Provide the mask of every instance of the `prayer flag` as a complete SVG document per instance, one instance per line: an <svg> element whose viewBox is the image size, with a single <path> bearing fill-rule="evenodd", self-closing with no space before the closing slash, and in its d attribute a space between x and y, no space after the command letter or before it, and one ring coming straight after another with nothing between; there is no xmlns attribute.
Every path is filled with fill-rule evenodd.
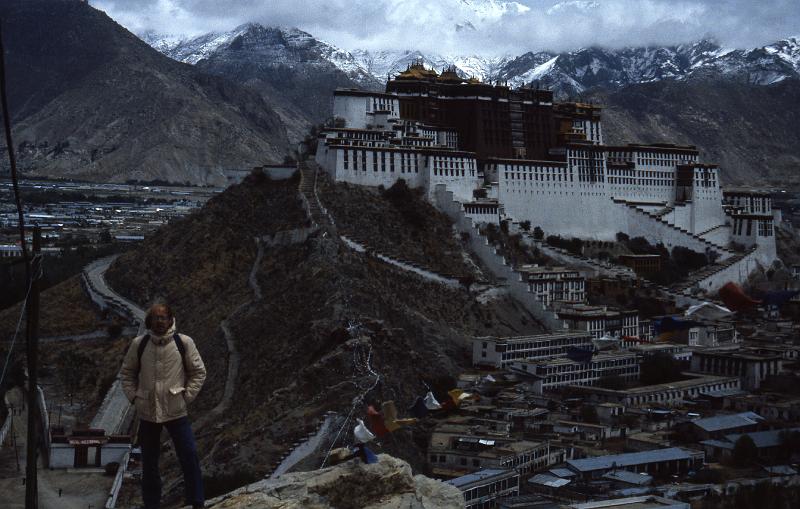
<svg viewBox="0 0 800 509"><path fill-rule="evenodd" d="M369 442L375 439L375 435L369 430L361 419L357 419L357 424L354 430L354 436L356 441L361 444Z"/></svg>

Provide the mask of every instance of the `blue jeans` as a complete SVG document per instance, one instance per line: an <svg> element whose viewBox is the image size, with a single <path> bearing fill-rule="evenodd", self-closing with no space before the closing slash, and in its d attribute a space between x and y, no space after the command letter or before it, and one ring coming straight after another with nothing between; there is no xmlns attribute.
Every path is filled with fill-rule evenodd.
<svg viewBox="0 0 800 509"><path fill-rule="evenodd" d="M145 509L158 509L160 505L162 482L159 470L160 444L160 438L162 427L166 427L172 441L183 472L186 498L186 504L194 506L204 506L204 494L202 476L195 441L189 421L186 417L162 423L156 423L140 420L138 439L142 452L142 495Z"/></svg>

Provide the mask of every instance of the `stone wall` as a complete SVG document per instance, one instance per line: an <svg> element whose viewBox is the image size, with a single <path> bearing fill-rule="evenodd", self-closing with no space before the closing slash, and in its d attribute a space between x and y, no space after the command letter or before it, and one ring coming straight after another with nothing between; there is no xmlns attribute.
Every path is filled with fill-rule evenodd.
<svg viewBox="0 0 800 509"><path fill-rule="evenodd" d="M308 238L319 230L319 227L315 226L311 227L279 231L273 234L269 234L259 237L258 240L266 247L288 246L290 245L304 243Z"/></svg>

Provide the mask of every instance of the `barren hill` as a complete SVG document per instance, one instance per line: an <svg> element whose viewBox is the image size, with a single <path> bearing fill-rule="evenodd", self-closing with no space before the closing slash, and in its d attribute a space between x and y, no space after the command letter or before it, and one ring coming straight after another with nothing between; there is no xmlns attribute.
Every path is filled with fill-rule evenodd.
<svg viewBox="0 0 800 509"><path fill-rule="evenodd" d="M253 237L307 225L297 198L297 182L250 179L226 191L189 218L160 230L139 249L121 256L108 275L111 286L144 305L159 295L175 304L179 329L195 338L209 369L209 379L194 411L203 414L220 400L226 366L225 336L219 324L224 318L241 360L232 403L212 428L199 430L207 469L220 474L239 472L237 480L264 474L286 448L318 425L327 410L347 415L355 399L362 396L396 400L401 413L425 388L424 382L438 389L453 388L452 376L469 363L468 338L477 335L530 333L540 330L505 296L483 305L468 290L435 284L348 247L326 228L290 245L272 246L263 243L260 259ZM463 269L463 255L450 256L459 240L441 241L438 228L418 227L397 218L396 205L378 195L371 200L372 219L388 228L416 229L397 250L413 252L439 245L440 252L429 252L432 258L454 260L453 273ZM411 440L415 433L398 435L392 453L420 465L420 448ZM336 186L335 192L326 192L331 211L355 201L360 195L346 186ZM425 210L436 224L448 221L416 195L411 206ZM251 269L256 283L257 291L247 285ZM363 416L363 408L357 405L356 416Z"/></svg>
<svg viewBox="0 0 800 509"><path fill-rule="evenodd" d="M156 179L196 183L223 182L222 168L246 168L281 159L290 151L283 122L260 95L244 87L165 57L83 0L7 0L0 4L9 80L10 106L14 120L13 129L21 166L29 174L113 181Z"/></svg>

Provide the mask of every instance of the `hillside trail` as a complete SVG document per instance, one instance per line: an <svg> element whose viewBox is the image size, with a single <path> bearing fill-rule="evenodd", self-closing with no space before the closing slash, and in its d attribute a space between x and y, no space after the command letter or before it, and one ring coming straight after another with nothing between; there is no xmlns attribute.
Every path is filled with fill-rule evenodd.
<svg viewBox="0 0 800 509"><path fill-rule="evenodd" d="M146 311L133 302L120 295L110 286L105 278L105 274L118 255L114 255L89 264L84 270L95 290L107 299L121 302L135 318L139 323L139 334L144 333L144 320ZM227 319L219 324L225 338L225 345L228 353L226 381L221 401L209 412L195 421L193 427L200 428L210 420L223 414L230 405L234 392L236 379L238 375L239 357L232 335L227 325ZM119 427L115 422L120 414L119 409L129 405L119 383L114 383L104 403L93 422L103 429L115 429ZM261 248L259 243L259 254L256 262L260 262ZM251 273L250 281L255 282L254 277Z"/></svg>

